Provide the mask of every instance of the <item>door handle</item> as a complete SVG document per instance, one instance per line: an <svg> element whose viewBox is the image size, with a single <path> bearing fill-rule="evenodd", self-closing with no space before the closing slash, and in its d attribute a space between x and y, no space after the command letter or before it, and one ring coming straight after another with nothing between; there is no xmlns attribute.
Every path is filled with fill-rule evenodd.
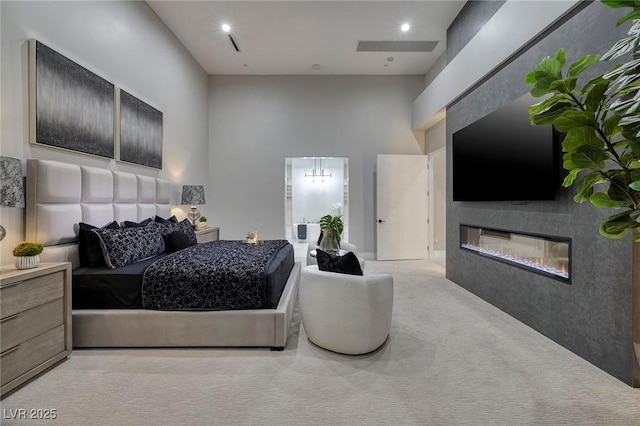
<svg viewBox="0 0 640 426"><path fill-rule="evenodd" d="M378 223L383 223L387 221L380 219L379 220L378 218Z"/></svg>

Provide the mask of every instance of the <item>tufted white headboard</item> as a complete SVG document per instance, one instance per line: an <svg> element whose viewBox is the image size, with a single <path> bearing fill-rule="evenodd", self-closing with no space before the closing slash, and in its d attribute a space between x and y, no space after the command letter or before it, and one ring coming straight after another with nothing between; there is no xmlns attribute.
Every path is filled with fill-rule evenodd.
<svg viewBox="0 0 640 426"><path fill-rule="evenodd" d="M172 183L168 180L91 167L74 165L49 160L27 159L26 222L26 240L37 241L46 246L42 260L72 261L75 268L78 264L77 247L74 243L78 233L78 223L83 222L98 226L102 226L114 220L120 223L125 220L138 221L155 216L168 217L171 213L171 195ZM66 245L60 248L55 246Z"/></svg>

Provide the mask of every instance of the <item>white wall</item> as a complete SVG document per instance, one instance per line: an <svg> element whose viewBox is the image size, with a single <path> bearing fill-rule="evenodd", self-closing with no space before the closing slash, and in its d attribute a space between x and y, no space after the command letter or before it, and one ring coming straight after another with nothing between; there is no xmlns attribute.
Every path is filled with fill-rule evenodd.
<svg viewBox="0 0 640 426"><path fill-rule="evenodd" d="M433 180L431 188L431 197L433 208L432 214L433 232L433 250L442 251L446 249L446 155L445 151L446 141L446 119L442 119L429 128L425 132L425 151L430 157L431 176Z"/></svg>
<svg viewBox="0 0 640 426"><path fill-rule="evenodd" d="M444 147L430 154L430 166L432 170L432 175L433 183L431 196L433 201L433 215L432 219L433 223L434 250L441 251L446 250L446 152Z"/></svg>
<svg viewBox="0 0 640 426"><path fill-rule="evenodd" d="M423 76L211 76L209 90L209 123L211 180L209 184L213 201L211 223L221 227L221 237L225 239L241 238L249 229L260 228L263 238L284 238L284 214L285 156L326 156L349 157L350 239L363 252L375 253L375 222L374 170L376 154L422 154L411 129L411 110L413 101L423 88Z"/></svg>
<svg viewBox="0 0 640 426"><path fill-rule="evenodd" d="M13 2L1 1L1 13L1 130L0 151L2 155L20 158L41 158L162 177L176 181L172 203L179 204L180 183L203 184L208 181L207 75L149 7L143 2ZM157 170L29 144L27 90L27 42L28 38L34 38L164 112L163 170ZM7 230L8 236L1 244L1 264L12 263L11 248L24 237L24 209L2 208L0 220ZM177 206L176 214L184 214L184 206ZM202 214L208 214L208 206L202 206Z"/></svg>
<svg viewBox="0 0 640 426"><path fill-rule="evenodd" d="M425 153L429 154L438 150L446 147L446 119L442 119L429 128L425 132Z"/></svg>
<svg viewBox="0 0 640 426"><path fill-rule="evenodd" d="M426 73L424 77L424 84L425 88L431 84L436 77L437 77L439 73L443 71L446 66L446 51L444 51L432 66Z"/></svg>

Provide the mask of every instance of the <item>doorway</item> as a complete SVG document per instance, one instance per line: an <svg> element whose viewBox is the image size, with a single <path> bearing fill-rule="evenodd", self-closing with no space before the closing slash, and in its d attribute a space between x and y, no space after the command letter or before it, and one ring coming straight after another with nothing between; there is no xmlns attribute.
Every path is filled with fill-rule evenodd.
<svg viewBox="0 0 640 426"><path fill-rule="evenodd" d="M349 228L349 200L348 157L285 157L285 237L296 247L296 257L300 257L299 252L303 251L306 257L306 247L309 242L317 242L320 233L319 226L319 221L322 216L329 214L342 216L344 225L343 240L348 242Z"/></svg>

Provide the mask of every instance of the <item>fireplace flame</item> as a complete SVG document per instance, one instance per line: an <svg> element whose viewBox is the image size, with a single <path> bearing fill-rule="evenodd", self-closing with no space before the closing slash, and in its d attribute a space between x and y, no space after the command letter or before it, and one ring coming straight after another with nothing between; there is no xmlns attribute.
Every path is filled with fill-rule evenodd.
<svg viewBox="0 0 640 426"><path fill-rule="evenodd" d="M524 257L503 252L505 251L502 247L498 250L493 250L481 247L476 245L463 243L460 247L473 251L509 262L547 273L567 279L569 278L568 268L566 263L564 263L558 268L548 265L544 257L536 257L529 260Z"/></svg>

